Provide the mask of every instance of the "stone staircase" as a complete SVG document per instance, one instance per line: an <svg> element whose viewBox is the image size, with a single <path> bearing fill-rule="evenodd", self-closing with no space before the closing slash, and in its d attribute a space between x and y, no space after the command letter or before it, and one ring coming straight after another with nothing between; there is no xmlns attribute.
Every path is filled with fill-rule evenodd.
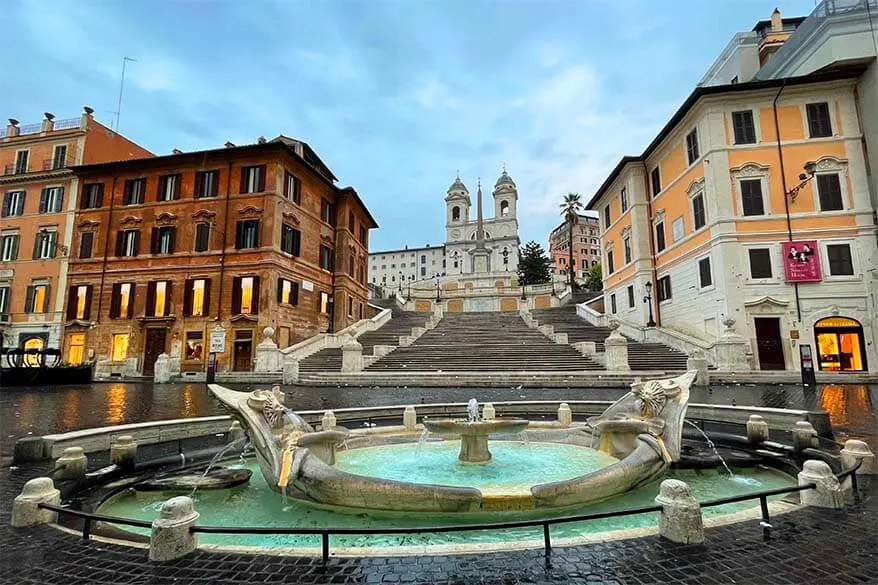
<svg viewBox="0 0 878 585"><path fill-rule="evenodd" d="M541 325L553 325L555 333L567 333L569 343L586 342L594 342L598 352L605 352L604 341L609 335L612 329L592 325L577 315L575 304L570 304L558 308L534 310L531 312L535 320ZM658 343L641 343L628 339L628 363L632 370L686 371L687 367L687 355L679 351Z"/></svg>
<svg viewBox="0 0 878 585"><path fill-rule="evenodd" d="M538 331L527 326L518 313L490 313L447 313L434 329L427 331L410 346L400 347L367 367L365 372L503 372L600 370L601 366L567 345L555 343Z"/></svg>
<svg viewBox="0 0 878 585"><path fill-rule="evenodd" d="M424 327L430 313L407 312L398 308L392 299L370 300L371 304L391 309L392 317L387 323L378 329L361 335L356 339L363 347L363 356L373 355L374 345L380 345L399 346L399 336L409 336L413 327ZM306 374L318 372L340 372L342 364L342 351L339 347L321 350L299 361L299 374Z"/></svg>

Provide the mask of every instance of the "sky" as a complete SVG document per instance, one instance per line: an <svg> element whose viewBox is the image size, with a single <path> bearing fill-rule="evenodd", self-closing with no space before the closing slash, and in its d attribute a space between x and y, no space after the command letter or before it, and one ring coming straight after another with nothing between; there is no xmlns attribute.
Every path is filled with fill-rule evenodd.
<svg viewBox="0 0 878 585"><path fill-rule="evenodd" d="M0 115L37 123L46 110L61 118L78 117L84 104L93 107L97 118L110 126L116 112L123 56L137 60L128 63L118 131L157 154L215 148L229 141L239 145L283 134L307 141L345 185L355 186L380 226L371 236L372 251L444 242L445 194L458 172L473 194L481 177L487 210L491 210L490 192L504 165L518 186L521 240L546 243L549 232L560 222L558 206L564 194L577 191L586 202L623 155L640 153L690 92L733 35L769 17L775 6L786 16L808 15L815 0L243 0L167 2L156 0L71 1L3 0L0 44Z"/></svg>

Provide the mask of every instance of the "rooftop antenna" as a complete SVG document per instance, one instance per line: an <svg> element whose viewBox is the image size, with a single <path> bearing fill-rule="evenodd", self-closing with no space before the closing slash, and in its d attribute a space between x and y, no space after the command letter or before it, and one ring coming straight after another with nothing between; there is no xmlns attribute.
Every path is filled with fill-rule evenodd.
<svg viewBox="0 0 878 585"><path fill-rule="evenodd" d="M132 58L125 56L122 60L122 70L121 77L119 94L118 98L115 123L115 131L118 132L119 128L119 120L121 112L121 107L124 84L125 72L127 61L136 62L136 60Z"/></svg>

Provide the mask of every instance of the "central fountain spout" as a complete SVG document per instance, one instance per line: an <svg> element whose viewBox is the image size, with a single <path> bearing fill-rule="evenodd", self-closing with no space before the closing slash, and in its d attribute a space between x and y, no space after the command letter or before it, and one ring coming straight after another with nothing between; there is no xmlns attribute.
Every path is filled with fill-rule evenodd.
<svg viewBox="0 0 878 585"><path fill-rule="evenodd" d="M477 400L475 398L471 398L468 403L467 409L468 417L468 423L472 424L479 420L479 408Z"/></svg>
<svg viewBox="0 0 878 585"><path fill-rule="evenodd" d="M479 416L479 407L476 398L471 398L467 406L467 419L425 419L423 423L426 429L432 433L448 436L453 435L460 435L461 445L458 460L469 463L486 463L490 461L492 456L488 448L488 436L495 434L506 433L513 434L522 432L527 428L529 421L522 419L507 419L481 420Z"/></svg>

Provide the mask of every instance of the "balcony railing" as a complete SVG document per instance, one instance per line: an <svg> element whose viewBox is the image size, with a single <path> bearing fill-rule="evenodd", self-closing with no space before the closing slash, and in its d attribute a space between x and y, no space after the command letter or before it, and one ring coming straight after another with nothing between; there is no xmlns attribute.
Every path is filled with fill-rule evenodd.
<svg viewBox="0 0 878 585"><path fill-rule="evenodd" d="M39 172L45 172L63 169L75 165L78 154L76 151L68 151L68 154L62 158L52 158L44 159L40 166L29 164L25 166L15 163L6 164L3 171L3 176L14 175L20 175Z"/></svg>
<svg viewBox="0 0 878 585"><path fill-rule="evenodd" d="M54 121L53 131L55 131L79 127L81 123L81 117L75 117L77 118L72 118L57 120ZM24 125L19 127L19 136L38 133L42 131L42 122ZM5 129L0 129L0 137L5 137L7 134Z"/></svg>

